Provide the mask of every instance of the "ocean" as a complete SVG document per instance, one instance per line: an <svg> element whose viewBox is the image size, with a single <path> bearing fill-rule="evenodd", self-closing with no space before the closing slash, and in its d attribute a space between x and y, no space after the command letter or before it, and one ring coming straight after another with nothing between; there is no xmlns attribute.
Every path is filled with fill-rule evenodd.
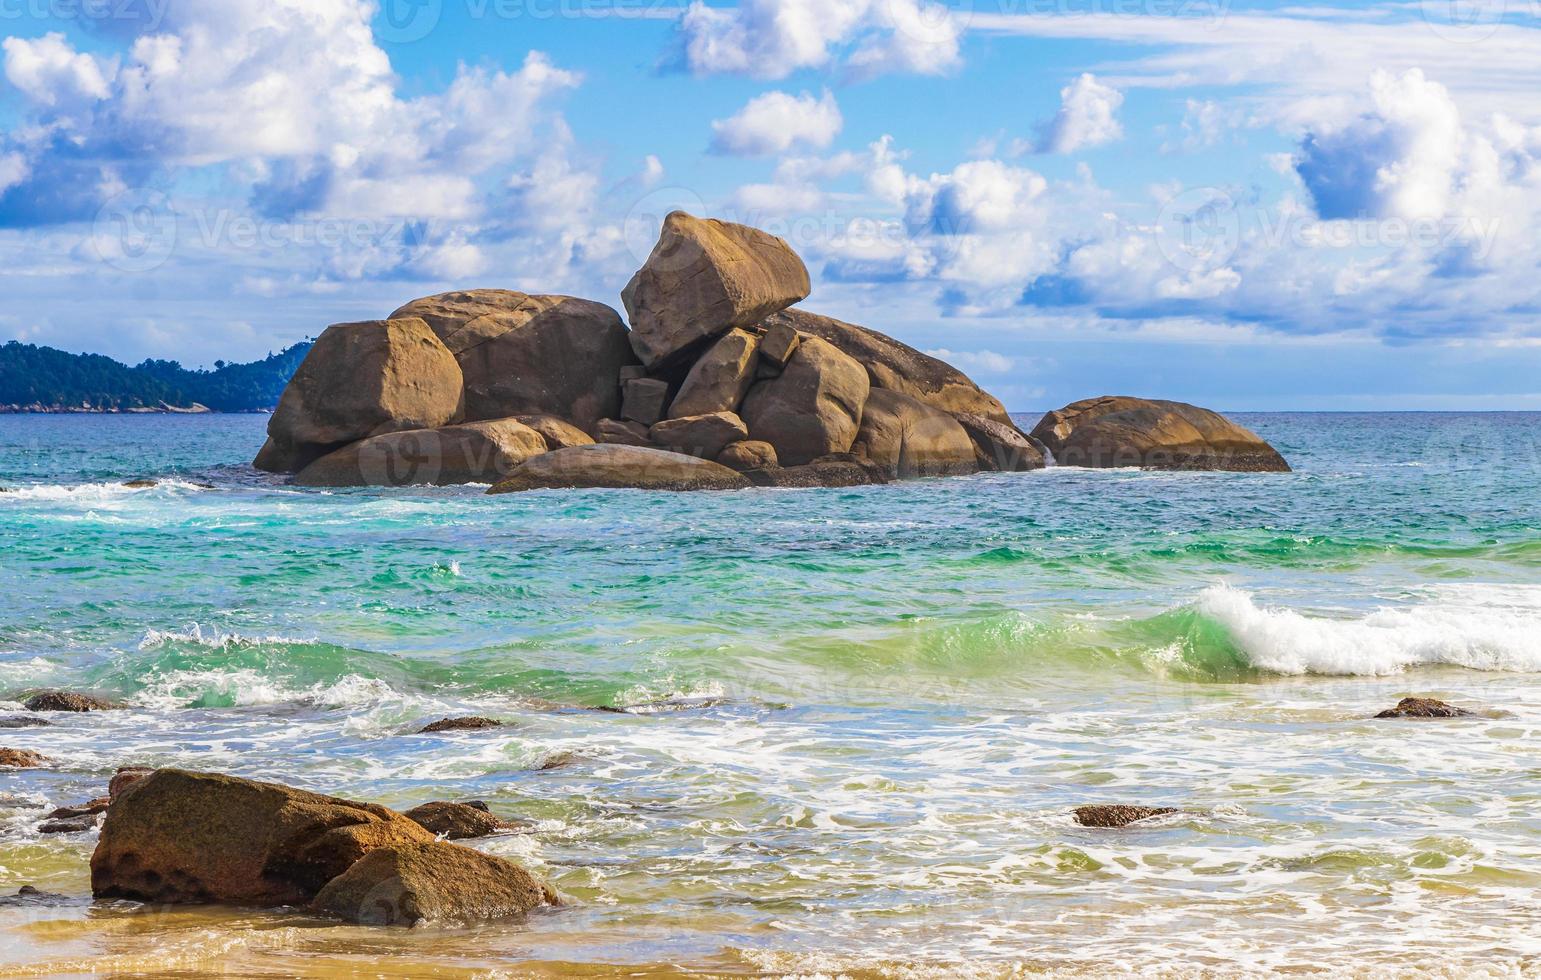
<svg viewBox="0 0 1541 980"><path fill-rule="evenodd" d="M1057 468L863 488L676 495L597 490L485 497L478 488L328 492L290 488L245 466L261 443L265 416L0 416L0 701L40 686L101 691L128 701L130 710L55 717L53 727L0 730L0 745L45 753L58 768L0 773L0 894L28 884L63 897L48 904L0 906L0 977L102 975L400 977L767 975L879 977L1067 975L1541 975L1541 414L1263 414L1235 416L1282 450L1295 474L1158 473ZM474 843L546 877L571 904L521 920L461 930L364 929L283 912L90 903L88 864L95 835L39 836L45 808L99 797L116 766L132 764L222 771L403 808L434 799L483 799L521 830ZM1183 812L1112 832L1076 826L1071 809L1101 802L1176 806ZM1449 722L1372 720L1405 695L1439 696L1480 713ZM435 736L411 735L426 722L461 713L502 717L506 729Z"/></svg>

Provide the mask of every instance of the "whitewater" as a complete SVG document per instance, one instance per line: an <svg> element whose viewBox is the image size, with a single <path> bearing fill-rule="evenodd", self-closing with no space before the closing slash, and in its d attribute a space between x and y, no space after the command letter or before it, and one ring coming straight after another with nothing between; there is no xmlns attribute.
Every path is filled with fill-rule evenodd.
<svg viewBox="0 0 1541 980"><path fill-rule="evenodd" d="M244 976L983 976L1381 975L1522 976L1541 974L1541 450L1541 415L1279 414L1238 417L1290 458L1294 474L1164 473L1063 468L841 490L767 490L691 495L588 490L489 498L474 488L304 492L248 468L264 416L0 418L0 724L29 689L91 690L125 701L127 710L53 718L51 727L0 728L0 744L58 759L55 769L0 772L0 896L29 884L61 897L48 905L0 905L0 976L232 973ZM433 799L483 799L519 831L475 843L551 880L568 907L474 930L363 930L287 913L91 904L88 865L95 835L39 835L41 813L100 795L114 768L129 764L218 770L402 808ZM1183 812L1113 833L1075 826L1069 811L1099 801L1174 806ZM1388 722L1372 716L1409 695L1441 697L1475 712L1452 722ZM501 718L508 728L431 737L412 734L430 720L463 713Z"/></svg>

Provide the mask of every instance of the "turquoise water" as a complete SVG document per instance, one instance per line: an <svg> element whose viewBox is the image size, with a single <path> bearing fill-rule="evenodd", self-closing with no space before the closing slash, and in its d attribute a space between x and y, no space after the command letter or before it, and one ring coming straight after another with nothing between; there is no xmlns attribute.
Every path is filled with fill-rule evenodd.
<svg viewBox="0 0 1541 980"><path fill-rule="evenodd" d="M60 719L54 727L0 731L0 745L43 751L57 770L0 774L0 892L31 883L70 898L47 910L0 911L0 976L157 968L344 975L385 955L408 975L694 969L722 972L1146 972L1175 965L1222 970L1398 968L1435 953L1454 970L1541 971L1541 415L1239 415L1295 464L1293 475L1046 471L856 489L668 495L605 491L486 497L476 490L300 492L248 469L265 417L0 417L0 665L0 695L42 685L96 690L128 700L133 710ZM399 806L439 798L478 798L533 827L477 845L532 866L574 902L570 908L464 934L364 932L278 914L89 907L90 837L38 837L37 807L89 799L123 763L216 769ZM1085 801L1183 806L1186 814L1115 834L1074 827L1067 811ZM1365 720L1407 694L1442 696L1485 712L1460 722L1392 723ZM494 733L415 737L421 723L456 713L493 714L516 724Z"/></svg>

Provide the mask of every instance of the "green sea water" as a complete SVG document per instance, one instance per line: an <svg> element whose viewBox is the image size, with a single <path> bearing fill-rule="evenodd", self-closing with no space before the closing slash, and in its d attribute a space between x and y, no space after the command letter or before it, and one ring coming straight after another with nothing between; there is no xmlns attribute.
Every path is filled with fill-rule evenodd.
<svg viewBox="0 0 1541 980"><path fill-rule="evenodd" d="M258 975L960 974L1401 971L1435 956L1455 974L1528 975L1541 967L1541 415L1241 415L1295 464L1295 474L1171 474L1060 468L845 490L765 490L689 496L600 490L485 497L476 488L329 492L293 489L244 465L260 443L265 417L0 417L0 685L0 703L40 686L95 690L129 702L127 711L54 718L52 727L0 730L0 745L44 752L55 769L0 773L0 894L28 883L65 896L52 906L0 907L0 976L141 972ZM525 829L477 844L546 876L571 902L565 909L470 931L362 931L288 914L91 905L87 869L92 835L39 836L43 809L100 795L113 768L128 763L214 769L402 807L432 799L480 798ZM1069 810L1086 802L1151 803L1185 811L1120 833L1077 828ZM1441 696L1481 712L1453 723L1373 722L1374 713L1410 694ZM413 736L422 723L450 714L491 714L512 724L495 732Z"/></svg>

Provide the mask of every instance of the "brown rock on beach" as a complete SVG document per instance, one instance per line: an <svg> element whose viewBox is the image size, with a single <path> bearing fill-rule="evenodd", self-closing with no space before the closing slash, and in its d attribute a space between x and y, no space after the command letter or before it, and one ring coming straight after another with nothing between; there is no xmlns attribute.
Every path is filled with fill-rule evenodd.
<svg viewBox="0 0 1541 980"><path fill-rule="evenodd" d="M471 839L489 836L508 829L509 825L492 814L486 808L463 803L436 801L420 805L404 812L405 816L437 835L453 840Z"/></svg>
<svg viewBox="0 0 1541 980"><path fill-rule="evenodd" d="M41 754L28 750L21 750L9 748L0 748L0 768L15 769L25 769L40 768L50 764L49 760Z"/></svg>
<svg viewBox="0 0 1541 980"><path fill-rule="evenodd" d="M404 926L469 923L522 915L538 907L562 904L553 890L513 863L466 847L435 841L395 845L375 849L323 887L310 906L312 911L359 924Z"/></svg>

